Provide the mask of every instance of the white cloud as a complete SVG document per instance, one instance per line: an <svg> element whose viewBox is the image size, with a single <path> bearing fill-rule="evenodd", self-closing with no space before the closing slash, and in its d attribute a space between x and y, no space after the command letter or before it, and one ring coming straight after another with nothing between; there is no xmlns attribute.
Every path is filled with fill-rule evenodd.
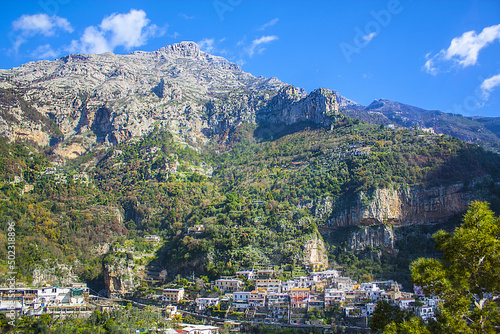
<svg viewBox="0 0 500 334"><path fill-rule="evenodd" d="M49 16L46 14L35 14L33 15L24 15L12 22L12 28L15 35L13 39L13 50L17 53L20 46L28 41L28 39L35 37L37 35L42 35L48 37L56 35L57 31L64 31L70 33L74 32L70 23L67 19L56 16Z"/></svg>
<svg viewBox="0 0 500 334"><path fill-rule="evenodd" d="M112 51L113 49L101 30L93 26L91 26L86 28L82 36L79 41L73 40L69 49L70 53L71 52L92 53L97 54Z"/></svg>
<svg viewBox="0 0 500 334"><path fill-rule="evenodd" d="M251 45L250 46L247 50L248 55L251 57L256 53L258 54L262 53L265 49L265 48L261 46L264 44L268 44L276 40L278 40L278 36L263 36L257 39L253 40Z"/></svg>
<svg viewBox="0 0 500 334"><path fill-rule="evenodd" d="M24 15L12 23L13 29L16 31L21 31L32 35L41 34L47 36L53 36L58 28L70 33L74 31L71 25L67 19L56 16L52 16L50 17L46 14L36 14L34 15Z"/></svg>
<svg viewBox="0 0 500 334"><path fill-rule="evenodd" d="M179 13L179 16L184 19L188 20L192 20L196 18L195 16L190 16L184 13Z"/></svg>
<svg viewBox="0 0 500 334"><path fill-rule="evenodd" d="M369 42L377 35L376 32L373 32L367 35L365 35L362 37L364 41L368 43Z"/></svg>
<svg viewBox="0 0 500 334"><path fill-rule="evenodd" d="M426 58L426 62L422 68L424 70L428 73L435 76L439 71L437 66L438 65L434 64L444 57L445 51L443 50L442 49L439 53L434 56L431 56L431 53L427 53L425 57Z"/></svg>
<svg viewBox="0 0 500 334"><path fill-rule="evenodd" d="M223 38L219 39L209 38L205 38L200 41L197 42L198 46L199 46L201 51L212 54L223 55L227 55L229 51L220 46L227 39Z"/></svg>
<svg viewBox="0 0 500 334"><path fill-rule="evenodd" d="M461 36L453 39L450 46L447 51L446 55L446 59L458 58L458 63L464 67L476 64L479 51L496 40L500 38L500 24L493 26L484 28L478 36L475 31L470 31L465 33Z"/></svg>
<svg viewBox="0 0 500 334"><path fill-rule="evenodd" d="M259 28L258 30L262 31L270 27L275 25L279 20L279 18L275 18L271 20L260 27Z"/></svg>
<svg viewBox="0 0 500 334"><path fill-rule="evenodd" d="M208 38L204 38L204 39L198 42L197 43L200 48L201 51L208 53L210 53L215 49L214 44L215 40L213 38L209 39Z"/></svg>
<svg viewBox="0 0 500 334"><path fill-rule="evenodd" d="M483 81L480 87L483 95L486 100L489 98L491 91L495 88L500 85L500 74L497 74Z"/></svg>
<svg viewBox="0 0 500 334"><path fill-rule="evenodd" d="M447 50L443 49L432 57L430 53L425 56L427 60L423 67L423 70L434 75L438 73L440 69L446 62L450 61L454 64L464 67L475 65L477 63L479 52L484 48L497 40L500 40L500 24L484 28L478 35L476 31L469 31L464 33L460 36L456 37L452 40Z"/></svg>
<svg viewBox="0 0 500 334"><path fill-rule="evenodd" d="M120 46L127 50L144 45L149 38L160 36L165 33L165 29L160 28L154 24L150 24L150 20L146 18L146 13L142 10L131 9L130 13L122 14L115 13L104 18L99 27L91 26L87 27L79 41L72 41L69 51L73 52L92 53L101 53L111 51Z"/></svg>
<svg viewBox="0 0 500 334"><path fill-rule="evenodd" d="M239 46L244 46L246 42L247 38L245 34L242 39L239 41L238 41L236 45Z"/></svg>
<svg viewBox="0 0 500 334"><path fill-rule="evenodd" d="M53 50L50 44L44 44L46 45L41 45L36 48L32 53L31 51L31 56L37 59L41 59L52 60L58 57L59 55L59 51Z"/></svg>

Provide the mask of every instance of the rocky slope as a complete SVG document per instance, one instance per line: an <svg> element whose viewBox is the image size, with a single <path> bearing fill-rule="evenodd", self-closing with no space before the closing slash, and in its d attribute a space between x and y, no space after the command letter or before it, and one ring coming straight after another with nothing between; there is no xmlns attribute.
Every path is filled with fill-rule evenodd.
<svg viewBox="0 0 500 334"><path fill-rule="evenodd" d="M477 143L493 150L500 151L500 134L497 123L500 122L500 118L467 117L457 114L446 113L436 110L427 110L397 102L384 99L380 99L372 102L369 106L365 107L351 103L346 105L341 108L342 113L353 118L357 118L370 123L389 125L406 128L415 127L440 134L444 134L456 137L467 142Z"/></svg>
<svg viewBox="0 0 500 334"><path fill-rule="evenodd" d="M366 108L334 91L319 89L308 95L305 91L285 84L275 78L256 77L242 71L239 66L223 58L203 53L194 42L182 42L151 52L137 51L127 55L116 55L111 53L66 56L54 61L31 62L9 70L0 70L0 134L11 139L26 138L45 146L66 141L54 150L56 155L70 159L80 155L97 145L113 145L134 137L150 133L156 126L166 128L177 136L178 140L194 147L202 146L216 135L223 135L240 123L264 123L289 125L303 121L330 126L340 112L348 116L376 123L406 127L416 126L459 137L464 140L482 143L500 143L499 137L490 128L494 121L481 121L435 111L429 111L387 100L378 100Z"/></svg>
<svg viewBox="0 0 500 334"><path fill-rule="evenodd" d="M54 61L42 61L27 63L20 67L0 72L1 88L24 99L40 117L47 117L54 121L66 140L78 138L77 143L87 149L96 143L115 144L135 136L139 136L149 133L155 125L165 127L193 144L206 142L210 134L242 121L252 121L256 109L265 101L270 99L284 84L274 78L258 78L242 71L240 67L224 59L201 52L196 44L191 42L183 42L162 48L154 52L136 52L126 55L107 53L96 55L70 55ZM4 105L2 109L0 132L13 140L18 132L25 132L35 136L40 127L23 116L16 105ZM43 144L47 144L52 134L42 131ZM18 131L14 123L20 123Z"/></svg>
<svg viewBox="0 0 500 334"><path fill-rule="evenodd" d="M472 200L484 200L481 186L465 188L462 183L453 185L428 188L414 187L396 188L378 188L372 193L359 192L355 200L342 199L334 203L328 198L314 202L310 202L303 206L309 208L314 217L329 227L364 226L386 223L392 224L396 226L414 224L436 223L445 221L457 213L465 211Z"/></svg>
<svg viewBox="0 0 500 334"><path fill-rule="evenodd" d="M347 241L347 250L357 252L363 251L367 248L376 249L380 249L386 252L394 252L395 237L393 227L389 225L376 225L372 226L364 226L358 231L352 233Z"/></svg>

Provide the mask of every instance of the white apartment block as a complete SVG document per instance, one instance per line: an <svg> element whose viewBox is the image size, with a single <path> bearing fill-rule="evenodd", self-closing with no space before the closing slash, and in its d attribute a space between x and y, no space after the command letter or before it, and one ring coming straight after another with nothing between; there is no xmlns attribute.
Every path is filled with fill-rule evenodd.
<svg viewBox="0 0 500 334"><path fill-rule="evenodd" d="M215 306L219 304L219 298L197 298L195 301L196 305L196 309L199 311L203 311L209 306Z"/></svg>
<svg viewBox="0 0 500 334"><path fill-rule="evenodd" d="M260 291L264 291L277 293L281 292L282 283L281 280L277 279L265 279L261 280L257 280L255 281L256 285L256 289Z"/></svg>
<svg viewBox="0 0 500 334"><path fill-rule="evenodd" d="M345 301L346 297L345 290L337 289L325 289L325 304L326 306L330 306L334 304L335 303L341 303Z"/></svg>
<svg viewBox="0 0 500 334"><path fill-rule="evenodd" d="M241 290L241 289L244 285L244 284L241 280L235 279L218 279L214 281L215 288L216 286L219 290L223 290L225 292L232 292Z"/></svg>

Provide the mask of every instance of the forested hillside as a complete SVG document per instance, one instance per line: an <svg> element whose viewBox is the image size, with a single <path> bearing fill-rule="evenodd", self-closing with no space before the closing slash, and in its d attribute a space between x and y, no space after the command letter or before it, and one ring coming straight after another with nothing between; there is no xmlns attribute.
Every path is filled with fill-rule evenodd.
<svg viewBox="0 0 500 334"><path fill-rule="evenodd" d="M35 269L63 280L75 273L82 280L101 280L104 256L120 245L132 243L136 249L151 249L144 237L151 234L160 235L164 242L149 265L167 270L169 275L196 273L213 277L232 274L237 270L254 266L301 265L306 261L305 243L315 238L324 239L331 266L344 269L360 278L364 275L409 277L407 264L413 257L410 244L417 239L423 246L419 252L431 251L432 243L425 236L433 227L412 227L402 220L369 220L372 226L399 226L392 249L375 248L353 249L348 242L349 236L357 229L355 220L350 227L336 226L335 216L351 208L357 200L369 206L379 189L426 189L459 185L459 192L468 198L489 199L494 209L499 209L500 157L475 145L467 144L455 138L425 133L417 130L395 130L342 117L331 130L305 123L262 138L262 126L243 124L230 133L223 145L216 139L206 148L198 151L176 142L171 134L158 127L151 134L81 156L63 168L52 167L44 151L26 144L1 141L1 213L4 218L15 222L18 241L19 279L28 282L41 280ZM427 223L444 223L460 214L456 212ZM201 225L204 229L194 234L188 228ZM330 202L326 209L317 203ZM2 231L0 238L6 240L6 232Z"/></svg>

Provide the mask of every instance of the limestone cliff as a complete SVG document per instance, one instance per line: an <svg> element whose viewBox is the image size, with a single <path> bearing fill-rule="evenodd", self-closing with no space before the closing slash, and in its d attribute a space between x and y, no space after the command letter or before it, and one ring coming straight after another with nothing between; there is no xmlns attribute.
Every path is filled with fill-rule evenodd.
<svg viewBox="0 0 500 334"><path fill-rule="evenodd" d="M135 272L135 267L133 259L133 256L120 252L114 252L106 255L103 265L103 276L106 290L108 297L122 296L131 291L139 284L138 278Z"/></svg>
<svg viewBox="0 0 500 334"><path fill-rule="evenodd" d="M54 152L68 158L77 156L97 142L106 145L119 143L132 137L147 134L156 126L163 126L191 145L202 144L208 140L211 134L226 130L230 126L244 122L252 122L257 109L274 95L284 84L274 78L255 77L242 71L239 66L224 59L204 53L194 42L182 42L151 52L136 52L126 55L107 53L96 55L69 55L54 61L31 62L10 70L0 70L0 87L8 96L0 98L0 133L12 140L23 135L48 145L54 135L40 124L40 118L52 123L66 141L78 141L78 147ZM10 99L10 95L17 96L26 103L16 103ZM23 111L23 106L29 106L31 114Z"/></svg>
<svg viewBox="0 0 500 334"><path fill-rule="evenodd" d="M78 277L73 271L73 267L68 265L57 263L51 263L46 259L43 266L38 266L33 270L32 275L32 280L31 284L35 286L56 285L68 285L79 281Z"/></svg>
<svg viewBox="0 0 500 334"><path fill-rule="evenodd" d="M455 214L465 211L472 200L482 200L481 192L472 187L466 189L462 183L453 185L428 188L416 187L403 187L392 189L385 188L377 189L372 194L359 192L354 200L348 201L345 197L335 202L328 198L313 202L302 203L301 205L310 209L316 219L323 221L326 226L333 227L367 225L386 223L390 223L396 226L401 225L435 223L445 221Z"/></svg>
<svg viewBox="0 0 500 334"><path fill-rule="evenodd" d="M308 95L304 90L285 84L275 78L256 77L242 71L239 66L223 58L203 53L194 42L182 42L151 52L136 52L126 55L116 55L112 53L66 56L54 61L31 62L9 70L0 70L0 134L10 139L27 138L43 145L52 145L63 140L53 151L54 155L67 159L72 159L99 145L114 145L133 137L147 135L157 126L165 128L175 135L176 139L193 147L203 145L215 136L222 136L239 124L260 122L288 124L305 121L327 126L334 122L339 109L338 99L344 105L348 100L327 89L319 89Z"/></svg>
<svg viewBox="0 0 500 334"><path fill-rule="evenodd" d="M324 269L328 268L328 261L327 250L324 242L320 236L316 235L307 241L304 246L304 257L303 261L305 266L320 265L320 263Z"/></svg>
<svg viewBox="0 0 500 334"><path fill-rule="evenodd" d="M357 231L352 233L349 237L347 241L347 248L349 251L353 251L357 252L365 250L367 248L375 249L379 249L388 252L393 252L395 239L394 232L392 226L388 225L375 225L373 226L366 226L362 227Z"/></svg>
<svg viewBox="0 0 500 334"><path fill-rule="evenodd" d="M335 122L335 116L339 116L339 106L335 92L325 89L318 89L312 92L308 95L304 91L292 86L286 86L279 91L277 95L273 97L266 107L262 108L257 115L257 122L281 123L288 125L300 122L310 122L324 126L328 126Z"/></svg>

